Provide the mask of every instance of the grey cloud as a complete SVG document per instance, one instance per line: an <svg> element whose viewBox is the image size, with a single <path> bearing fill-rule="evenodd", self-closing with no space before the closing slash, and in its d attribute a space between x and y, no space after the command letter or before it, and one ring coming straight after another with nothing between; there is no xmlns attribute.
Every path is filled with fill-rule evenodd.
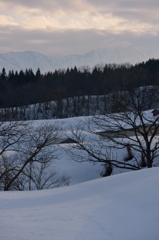
<svg viewBox="0 0 159 240"><path fill-rule="evenodd" d="M144 48L148 49L152 46L158 46L159 35L153 36L148 34L144 34L139 36L134 35L129 32L125 32L121 34L113 34L109 32L96 30L95 29L78 31L80 30L57 31L53 30L52 31L42 30L33 30L35 31L21 29L16 27L6 27L4 28L0 27L0 53L11 51L22 51L27 50L36 51L42 53L46 55L60 55L79 54L83 54L89 51L97 49L108 48L118 48L126 46L127 47L133 47Z"/></svg>
<svg viewBox="0 0 159 240"><path fill-rule="evenodd" d="M153 24L157 25L159 21L159 15L158 17L159 7L159 0L114 0L110 1L102 0L76 0L78 1L70 0L33 0L6 0L0 0L0 2L9 7L12 6L13 8L17 6L22 6L26 7L30 9L35 8L41 10L45 15L47 11L50 14L54 14L57 10L61 9L65 11L69 11L70 17L72 13L76 13L74 12L79 11L82 9L87 11L94 16L93 13L99 13L104 16L109 13L116 17L120 17L126 21L130 21L134 20L145 23L149 24ZM89 7L85 5L87 4L91 7L89 10Z"/></svg>
<svg viewBox="0 0 159 240"><path fill-rule="evenodd" d="M85 7L85 3L87 3L91 6L94 6L97 10L104 7L105 9L109 9L111 8L115 10L119 9L119 8L124 10L128 9L128 8L133 10L136 9L148 9L146 10L155 9L159 9L159 1L157 0L114 0L110 1L102 0L76 0L78 1L70 0L33 0L13 0L0 0L0 2L4 3L6 5L10 4L14 6L18 5L23 6L25 6L31 8L33 7L42 9L42 8L46 9L50 9L54 11L55 10L60 8L65 9L73 9L75 8L83 5L83 9ZM84 9L88 11L90 10L88 9Z"/></svg>
<svg viewBox="0 0 159 240"><path fill-rule="evenodd" d="M45 11L54 12L60 9L68 10L72 10L72 9L76 8L76 2L72 0L38 0L19 0L0 0L3 4L7 6L11 6L16 8L16 6L21 6L29 8L34 8L39 9Z"/></svg>
<svg viewBox="0 0 159 240"><path fill-rule="evenodd" d="M152 1L146 0L142 0L138 1L140 0L129 1L123 0L125 1L120 1L118 2L120 7L130 8L135 9L146 9L151 10L149 9L159 8L159 1L157 0L150 0Z"/></svg>
<svg viewBox="0 0 159 240"><path fill-rule="evenodd" d="M154 23L154 21L157 25L159 21L159 14L158 16L159 8L159 1L157 0L114 0L110 1L100 0L86 0L90 5L94 5L97 9L97 11L99 11L104 14L105 13L111 13L112 15L124 18L128 20L132 20L134 19L143 22L147 22Z"/></svg>
<svg viewBox="0 0 159 240"><path fill-rule="evenodd" d="M110 1L100 0L84 0L88 3L97 7L99 6L106 7L121 8L125 9L129 8L134 9L142 8L143 9L148 8L146 9L155 8L159 8L159 1L157 0L126 0L114 0Z"/></svg>

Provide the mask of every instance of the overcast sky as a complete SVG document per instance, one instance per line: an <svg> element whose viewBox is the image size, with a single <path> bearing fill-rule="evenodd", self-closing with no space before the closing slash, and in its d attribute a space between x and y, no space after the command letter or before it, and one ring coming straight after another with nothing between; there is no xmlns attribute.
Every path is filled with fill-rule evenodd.
<svg viewBox="0 0 159 240"><path fill-rule="evenodd" d="M82 54L95 49L108 48L130 47L147 48L151 46L159 46L159 0L113 0L109 1L105 0L0 0L0 53L5 53L11 51L23 51L28 50L40 52L46 55L53 55Z"/></svg>

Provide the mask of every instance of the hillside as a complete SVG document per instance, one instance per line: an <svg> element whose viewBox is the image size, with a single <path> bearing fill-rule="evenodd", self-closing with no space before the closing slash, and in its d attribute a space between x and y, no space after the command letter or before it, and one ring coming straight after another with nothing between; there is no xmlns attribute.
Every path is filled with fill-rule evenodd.
<svg viewBox="0 0 159 240"><path fill-rule="evenodd" d="M146 61L151 58L159 58L159 49L153 48L152 49L139 51L138 49L129 48L125 48L115 49L102 49L91 51L85 54L81 55L76 55L60 56L62 57L56 56L46 56L37 52L26 51L24 52L11 52L4 54L0 54L0 69L5 68L7 72L10 70L18 71L22 70L24 71L30 68L35 72L39 67L41 71L43 73L50 71L54 71L55 69L59 69L70 68L75 66L80 67L86 66L93 67L96 65L106 64L110 63L114 63L118 64L125 63L135 64L144 61Z"/></svg>
<svg viewBox="0 0 159 240"><path fill-rule="evenodd" d="M34 191L1 191L0 200L0 208L1 224L0 239L7 240L41 240L45 239L50 240L94 240L98 239L103 240L121 240L125 239L132 240L158 240L159 232L158 226L159 218L158 214L159 208L159 194L157 182L159 181L159 168L146 169L131 172L128 170L116 169L112 176L103 178L100 174L104 166L100 163L95 164L88 162L81 163L73 161L71 157L64 152L62 148L68 147L67 144L62 147L58 145L56 146L58 153L58 159L54 159L53 166L57 170L59 174L66 173L70 178L70 186L63 187L54 189ZM58 121L58 124L63 123L63 129L67 131L67 135L71 137L71 128L75 129L76 125L80 122L84 121L84 117L76 118L52 120L45 120L46 123ZM33 121L34 126L44 124L44 120ZM116 155L121 158L124 156L123 150L117 150ZM83 154L81 150L80 155L82 159ZM124 171L129 171L125 173L120 173ZM87 124L84 129L87 130ZM146 113L151 115L151 112Z"/></svg>
<svg viewBox="0 0 159 240"><path fill-rule="evenodd" d="M27 192L1 192L0 203L1 224L0 239L7 240L43 240L45 239L50 240L54 239L59 240L106 240L121 240L125 239L134 240L158 240L159 232L158 226L159 220L159 192L157 186L159 179L159 168L152 169L122 174L106 178L95 180L77 185L57 189Z"/></svg>

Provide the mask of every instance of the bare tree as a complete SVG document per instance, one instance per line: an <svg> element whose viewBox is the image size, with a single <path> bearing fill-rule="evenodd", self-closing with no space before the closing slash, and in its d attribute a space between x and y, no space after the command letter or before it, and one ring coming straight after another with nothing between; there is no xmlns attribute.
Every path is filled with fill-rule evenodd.
<svg viewBox="0 0 159 240"><path fill-rule="evenodd" d="M109 111L102 114L104 115L94 116L85 122L77 126L76 130L72 129L72 133L75 139L78 143L76 145L72 145L72 150L69 148L69 152L76 161L87 161L104 163L106 170L104 174L106 176L111 174L114 167L133 170L138 170L144 167L150 168L156 164L155 160L159 157L159 115L153 116L152 112L152 107L154 107L156 103L159 103L158 87L142 87L144 88L130 89L128 87L127 91L121 91L114 94L110 94L107 103ZM118 151L122 151L123 156L122 160L117 153ZM116 112L114 112L114 106L116 106ZM144 110L151 109L148 111Z"/></svg>
<svg viewBox="0 0 159 240"><path fill-rule="evenodd" d="M62 186L69 185L69 178L66 174L60 175L59 176L59 172L55 169L53 160L48 162L31 162L23 171L21 179L18 179L18 185L17 183L18 188L18 190L20 185L20 190L39 190L43 189L56 188Z"/></svg>
<svg viewBox="0 0 159 240"><path fill-rule="evenodd" d="M48 146L48 141L55 141L59 138L59 134L61 130L61 126L56 123L53 125L45 123L38 126L34 126L31 122L15 122L2 122L0 126L0 190L26 190L37 189L50 188L54 186L64 185L68 185L68 176L58 176L57 172L53 165L53 161L58 157L56 145Z"/></svg>

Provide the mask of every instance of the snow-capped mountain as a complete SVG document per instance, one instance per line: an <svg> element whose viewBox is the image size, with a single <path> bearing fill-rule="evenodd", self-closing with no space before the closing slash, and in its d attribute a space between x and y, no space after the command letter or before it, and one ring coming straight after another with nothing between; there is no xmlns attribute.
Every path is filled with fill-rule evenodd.
<svg viewBox="0 0 159 240"><path fill-rule="evenodd" d="M24 71L30 68L35 72L39 67L42 73L50 71L54 71L56 69L64 69L74 67L74 66L79 67L87 67L85 66L93 67L96 65L102 65L112 63L120 64L125 63L135 64L144 61L146 61L151 58L159 58L159 47L157 50L156 48L140 50L133 48L121 48L119 49L101 49L92 51L82 55L70 55L61 57L57 56L46 56L40 53L36 52L29 51L21 52L11 52L4 54L0 54L0 69L5 68L7 72L10 70L18 71L22 70Z"/></svg>

